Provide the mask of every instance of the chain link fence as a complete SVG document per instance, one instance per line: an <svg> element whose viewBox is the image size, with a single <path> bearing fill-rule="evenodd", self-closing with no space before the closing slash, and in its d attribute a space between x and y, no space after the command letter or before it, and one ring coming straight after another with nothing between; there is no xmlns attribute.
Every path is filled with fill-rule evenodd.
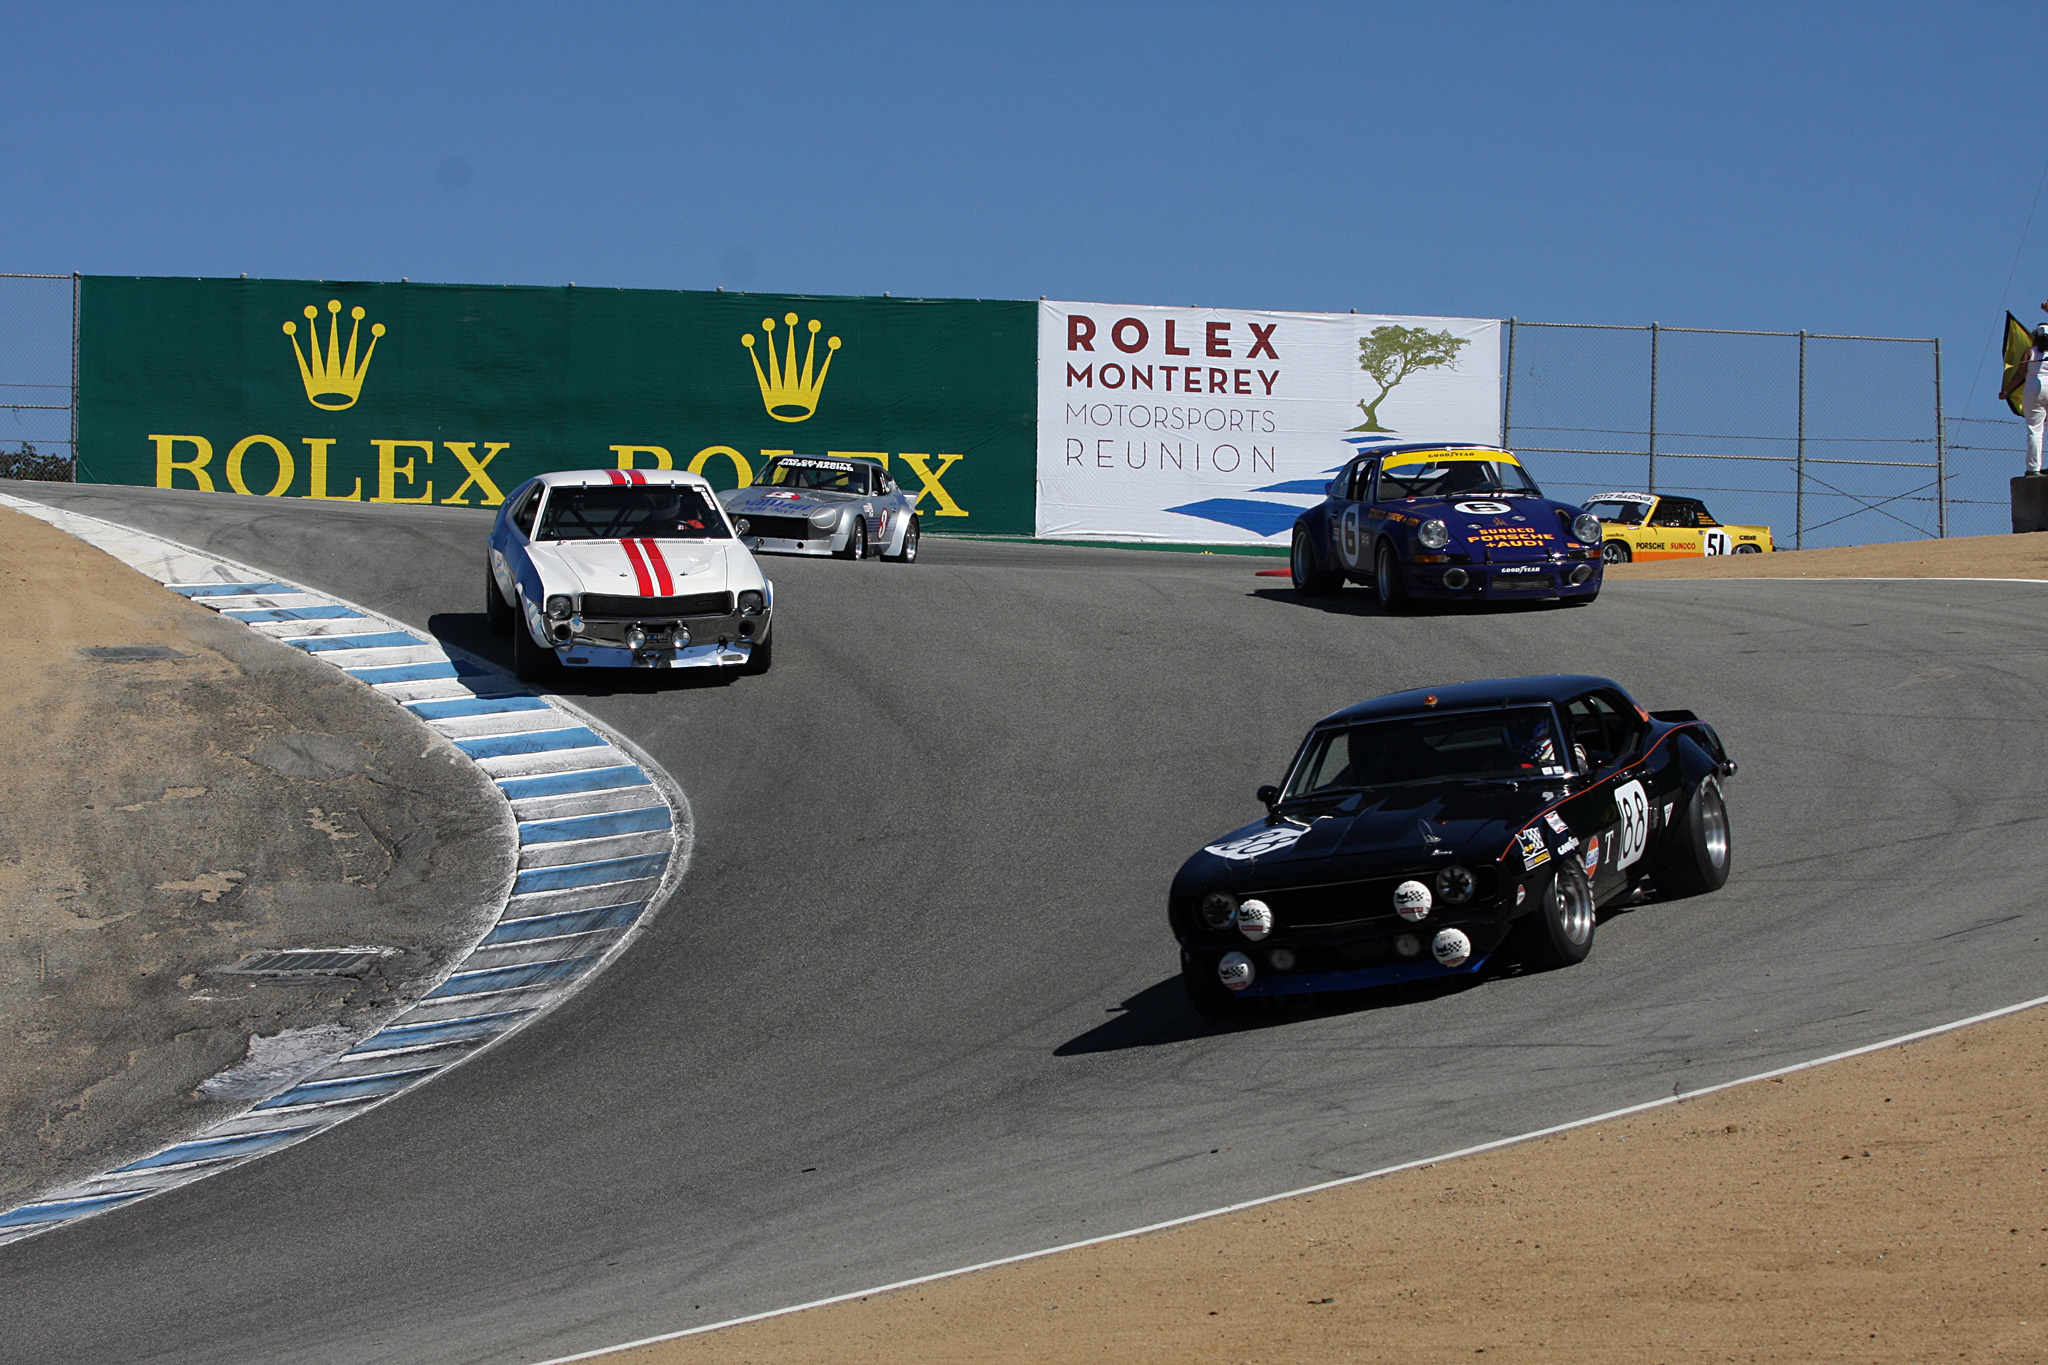
<svg viewBox="0 0 2048 1365"><path fill-rule="evenodd" d="M76 447L76 334L78 281L75 275L0 274L0 477L70 481Z"/></svg>
<svg viewBox="0 0 2048 1365"><path fill-rule="evenodd" d="M1635 490L1700 496L1724 523L1770 525L1779 548L1809 548L1921 537L2009 532L2008 477L2018 462L1989 456L2010 447L1948 443L1942 403L1941 343L1938 339L1521 322L1508 321L1502 400L1504 443L1530 456L1547 491L1577 501L1604 491Z"/></svg>

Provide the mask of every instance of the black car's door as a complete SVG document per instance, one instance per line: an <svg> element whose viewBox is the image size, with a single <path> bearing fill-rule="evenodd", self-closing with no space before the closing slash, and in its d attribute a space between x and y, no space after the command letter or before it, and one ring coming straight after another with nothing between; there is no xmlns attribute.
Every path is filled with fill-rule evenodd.
<svg viewBox="0 0 2048 1365"><path fill-rule="evenodd" d="M1669 753L1647 748L1649 724L1631 703L1619 694L1602 688L1571 699L1562 709L1575 767L1584 785L1557 812L1580 843L1597 899L1604 900L1626 888L1641 872L1655 818L1676 787Z"/></svg>

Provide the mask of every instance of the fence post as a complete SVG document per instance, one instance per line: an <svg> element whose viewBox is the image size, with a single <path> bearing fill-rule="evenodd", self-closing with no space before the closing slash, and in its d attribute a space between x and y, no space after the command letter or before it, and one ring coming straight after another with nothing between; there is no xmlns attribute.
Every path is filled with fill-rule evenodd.
<svg viewBox="0 0 2048 1365"><path fill-rule="evenodd" d="M1650 325L1651 356L1648 437L1648 492L1654 494L1656 490L1657 415L1658 399L1659 333L1659 324L1653 321Z"/></svg>
<svg viewBox="0 0 2048 1365"><path fill-rule="evenodd" d="M1941 340L1937 336L1933 341L1935 396L1935 429L1937 481L1938 538L1946 538L1948 534L1948 505L1946 495L1946 453L1941 352Z"/></svg>
<svg viewBox="0 0 2048 1365"><path fill-rule="evenodd" d="M1797 437L1795 467L1795 550L1803 548L1805 459L1806 449L1806 431L1807 329L1800 329L1798 350L1798 388Z"/></svg>
<svg viewBox="0 0 2048 1365"><path fill-rule="evenodd" d="M79 272L73 272L72 280L73 287L71 341L70 428L71 478L76 483L78 470L79 384L79 335L81 288L82 281Z"/></svg>
<svg viewBox="0 0 2048 1365"><path fill-rule="evenodd" d="M1507 320L1506 382L1503 401L1502 434L1501 444L1505 448L1512 448L1511 436L1512 422L1512 399L1514 379L1514 366L1516 331L1516 319L1512 317Z"/></svg>

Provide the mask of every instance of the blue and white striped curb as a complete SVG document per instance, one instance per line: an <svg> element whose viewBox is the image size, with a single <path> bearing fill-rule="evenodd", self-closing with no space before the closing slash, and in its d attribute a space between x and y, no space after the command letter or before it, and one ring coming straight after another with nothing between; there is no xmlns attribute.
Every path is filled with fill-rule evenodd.
<svg viewBox="0 0 2048 1365"><path fill-rule="evenodd" d="M509 807L518 832L517 870L495 925L431 989L375 1032L268 1098L188 1139L0 1214L1 1245L207 1177L314 1135L432 1078L543 1015L597 973L642 928L684 872L691 846L689 805L671 779L629 743L557 697L538 695L496 668L369 610L163 538L0 493L0 504L30 514L118 558L193 601L308 653L382 693L488 773Z"/></svg>

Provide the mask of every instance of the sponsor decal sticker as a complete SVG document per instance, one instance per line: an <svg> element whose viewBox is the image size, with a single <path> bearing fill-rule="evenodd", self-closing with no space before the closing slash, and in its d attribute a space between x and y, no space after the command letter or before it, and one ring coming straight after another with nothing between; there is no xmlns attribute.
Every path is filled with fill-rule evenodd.
<svg viewBox="0 0 2048 1365"><path fill-rule="evenodd" d="M1601 862L1602 852L1601 838L1596 835L1589 838L1586 845L1585 864L1586 870L1589 876L1597 872Z"/></svg>
<svg viewBox="0 0 2048 1365"><path fill-rule="evenodd" d="M1308 831L1306 826L1278 825L1245 837L1205 847L1205 851L1222 858L1241 861L1253 860L1263 855L1290 847Z"/></svg>
<svg viewBox="0 0 2048 1365"><path fill-rule="evenodd" d="M1420 881L1410 880L1401 883L1396 889L1394 895L1394 907L1402 919L1412 921L1418 921L1427 917L1433 904L1433 896L1429 888Z"/></svg>
<svg viewBox="0 0 2048 1365"><path fill-rule="evenodd" d="M1516 837L1522 853L1525 870L1532 870L1550 860L1550 855L1540 830L1533 828L1520 831Z"/></svg>
<svg viewBox="0 0 2048 1365"><path fill-rule="evenodd" d="M1561 835L1568 833L1567 825L1557 812L1552 811L1545 814L1545 820L1552 830Z"/></svg>
<svg viewBox="0 0 2048 1365"><path fill-rule="evenodd" d="M1616 870L1624 870L1639 861L1645 851L1649 829L1649 804L1641 781L1631 780L1616 788L1615 797L1620 816L1619 847L1614 862Z"/></svg>
<svg viewBox="0 0 2048 1365"><path fill-rule="evenodd" d="M1511 511L1510 505L1492 501L1470 501L1453 504L1456 511L1470 515L1501 515Z"/></svg>

